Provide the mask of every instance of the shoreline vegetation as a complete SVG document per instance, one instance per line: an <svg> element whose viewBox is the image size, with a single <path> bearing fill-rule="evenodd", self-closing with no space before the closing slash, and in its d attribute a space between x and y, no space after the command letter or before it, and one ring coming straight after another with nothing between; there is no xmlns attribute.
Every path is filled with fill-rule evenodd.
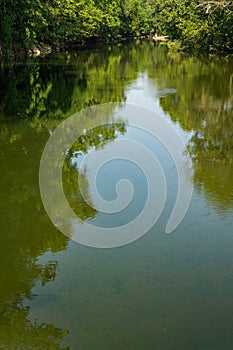
<svg viewBox="0 0 233 350"><path fill-rule="evenodd" d="M166 0L162 1L154 0L81 0L49 0L45 2L41 0L0 0L0 61L11 58L19 59L31 56L45 55L54 52L70 50L106 43L137 39L143 39L159 41L168 41L168 48L174 51L201 51L214 53L221 52L233 53L233 1L229 0L212 1L196 0Z"/></svg>

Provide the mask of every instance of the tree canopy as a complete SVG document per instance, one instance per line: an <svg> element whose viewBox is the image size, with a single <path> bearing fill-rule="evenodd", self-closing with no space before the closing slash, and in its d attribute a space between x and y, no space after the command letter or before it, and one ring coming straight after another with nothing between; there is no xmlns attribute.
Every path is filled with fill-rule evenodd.
<svg viewBox="0 0 233 350"><path fill-rule="evenodd" d="M232 50L233 26L233 2L224 0L218 1L188 0L166 0L162 1L154 0L116 0L112 1L88 0L49 0L45 1L39 0L0 0L0 54L11 54L28 51L34 45L45 43L57 48L68 45L85 43L91 40L98 41L109 41L121 38L158 33L163 35L167 35L171 38L181 40L182 45L190 49L195 48L215 51L224 50Z"/></svg>

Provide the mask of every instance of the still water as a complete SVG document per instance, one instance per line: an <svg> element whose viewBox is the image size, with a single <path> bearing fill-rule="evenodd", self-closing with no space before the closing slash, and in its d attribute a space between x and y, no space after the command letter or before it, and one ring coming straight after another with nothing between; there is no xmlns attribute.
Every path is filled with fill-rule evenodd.
<svg viewBox="0 0 233 350"><path fill-rule="evenodd" d="M157 46L149 42L137 42L129 44L122 44L68 54L58 54L14 65L2 66L0 73L0 156L1 162L0 185L1 190L0 215L0 349L13 349L148 350L229 350L233 347L233 59L229 57L203 57L169 54L164 46ZM167 193L164 209L156 224L141 238L130 244L110 249L97 249L78 244L60 232L50 221L42 203L39 188L39 169L41 156L49 137L61 122L86 107L115 101L122 109L127 102L153 110L174 127L185 142L187 154L191 156L193 167L193 194L188 211L180 225L170 235L164 232L177 196L178 179L174 162L164 146L150 135L127 125L126 119L120 119L117 124L111 124L115 108L108 108L105 114L79 120L82 134L67 152L63 167L63 187L69 204L80 219L99 227L116 227L127 224L142 211L146 201L148 184L141 168L125 159L114 160L102 167L97 178L97 187L104 200L113 201L116 197L116 182L126 177L135 189L132 201L122 212L104 215L93 206L88 176L83 175L84 192L90 197L89 204L83 199L77 181L82 160L86 154L99 151L121 139L131 139L144 144L158 159L166 175ZM102 119L109 125L92 128Z"/></svg>

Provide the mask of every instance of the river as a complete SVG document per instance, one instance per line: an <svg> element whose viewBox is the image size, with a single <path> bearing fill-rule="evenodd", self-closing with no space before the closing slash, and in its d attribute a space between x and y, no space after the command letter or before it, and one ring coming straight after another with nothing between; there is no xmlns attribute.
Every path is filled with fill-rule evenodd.
<svg viewBox="0 0 233 350"><path fill-rule="evenodd" d="M148 42L136 41L132 43L122 43L70 53L58 53L45 57L36 57L24 62L2 65L0 72L0 159L1 163L0 184L0 349L19 349L142 350L146 349L167 350L231 350L233 345L233 95L233 57L190 55L168 52L166 46ZM148 217L142 219L131 232L135 239L110 249L94 248L73 238L72 224L66 236L50 219L40 194L39 175L41 158L47 142L58 126L76 113L80 136L65 153L62 175L63 187L68 203L81 222L79 231L86 223L105 230L126 226L144 210L148 194L148 182L154 173L153 169L145 176L144 171L128 157L107 162L101 169L97 178L98 191L107 202L117 198L116 183L127 177L134 189L130 203L116 212L102 214L95 204L89 175L80 166L86 155L110 154L117 142L135 141L133 156L139 162L143 159L136 150L139 143L144 145L158 161L163 169L166 182L166 202L161 209L155 209L163 202L164 189L157 204L150 205L151 215L157 210L159 216L150 226ZM166 226L178 195L179 179L176 168L176 163L161 140L128 122L127 107L124 116L113 123L114 110L121 113L128 104L138 112L143 123L153 113L174 130L185 145L186 156L192 164L192 174L185 192L194 189L182 221L170 233L166 233ZM65 209L49 192L52 210L60 217ZM87 107L106 104L93 118L83 112ZM155 175L155 182L150 188L154 191L163 186L163 177L158 180ZM82 191L78 188L81 173ZM122 197L128 197L127 187ZM147 227L142 233L141 225Z"/></svg>

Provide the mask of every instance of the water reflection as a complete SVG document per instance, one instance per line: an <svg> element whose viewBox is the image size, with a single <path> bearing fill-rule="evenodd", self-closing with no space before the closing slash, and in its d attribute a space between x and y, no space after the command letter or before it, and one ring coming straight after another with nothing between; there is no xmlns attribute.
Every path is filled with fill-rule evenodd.
<svg viewBox="0 0 233 350"><path fill-rule="evenodd" d="M163 110L169 114L174 122L178 122L184 130L193 133L188 145L188 149L193 159L195 173L194 178L196 186L200 191L204 191L207 199L221 210L231 209L233 205L233 136L232 132L233 128L233 92L232 88L233 66L233 62L222 58L200 59L192 57L184 57L178 61L178 64L172 64L173 60L172 58L163 74L168 84L176 87L178 93L168 95L160 100Z"/></svg>
<svg viewBox="0 0 233 350"><path fill-rule="evenodd" d="M65 159L63 170L63 186L66 197L72 209L81 220L92 219L98 213L93 207L87 204L91 202L89 188L89 183L84 172L80 173L79 169L79 165L84 155L92 150L100 147L104 147L108 142L113 142L117 138L119 134L124 134L126 131L124 122L110 125L100 126L89 130L77 140L69 150ZM79 184L80 180L82 183L82 189L85 193L86 202L83 198L84 193L80 194ZM96 123L96 120L92 122Z"/></svg>
<svg viewBox="0 0 233 350"><path fill-rule="evenodd" d="M61 349L63 339L73 327L73 349L91 344L89 348L103 349L102 342L119 350L119 336L123 344L154 348L154 333L162 348L173 349L181 343L189 347L195 326L197 327L197 338L206 339L206 330L211 329L213 337L209 335L209 348L213 348L213 339L222 344L222 339L227 339L228 344L232 344L231 326L232 285L229 277L232 264L230 223L227 228L221 220L211 226L207 221L203 229L200 223L195 223L197 232L190 233L190 222L195 221L195 212L183 231L182 240L152 243L137 246L136 255L131 246L115 254L94 253L80 248L78 257L75 249L68 256L63 274L58 274L64 258L56 259L56 255L68 249L68 238L59 233L48 220L41 203L38 185L38 174L40 158L49 135L61 121L84 107L105 102L121 102L127 99L139 75L145 78L147 89L137 89L137 96L146 95L151 105L158 103L171 120L191 135L188 148L194 163L196 188L215 206L222 210L232 209L233 203L233 101L232 82L233 66L230 60L211 58L198 58L167 55L166 49L157 47L152 43L138 43L70 54L56 55L50 59L44 59L13 66L0 68L0 156L1 166L0 183L2 199L0 203L0 282L0 347L7 349L12 347L30 349ZM72 166L77 152L87 152L88 148L99 143L98 134L103 135L101 141L109 142L125 132L124 125L120 125L114 130L93 130L71 147L64 166L64 187L71 205L83 220L94 218L96 211L84 203L77 189L77 169ZM215 237L220 230L228 232L226 241L214 239L208 249L214 254L211 261L207 252L201 250L210 243L201 241L201 230L212 231L216 228ZM43 323L35 321L31 315L32 311L22 301L26 299L31 300L42 319L49 313L49 303L56 305L54 320ZM46 253L55 255L54 260L40 262ZM124 319L128 336L118 333ZM187 320L194 311L197 323L192 319L186 333ZM70 270L74 265L79 281L74 280ZM187 232L199 238L195 241L188 241ZM38 300L34 292L48 289L50 293L41 293ZM221 299L222 288L228 296L226 301ZM65 297L69 300L71 294L76 303L64 302ZM79 326L79 340L76 335L75 321ZM200 308L204 314L204 320L197 314ZM64 315L67 305L66 323L63 327ZM210 282L212 290L204 284L206 280ZM97 271L92 270L98 257ZM142 319L147 320L142 331ZM216 308L216 304L222 306L221 312ZM62 326L56 326L58 317ZM61 302L57 295L65 296ZM225 322L225 329L221 325L221 320ZM60 290L56 294L56 283ZM214 332L210 322L214 322ZM187 289L180 290L181 285Z"/></svg>
<svg viewBox="0 0 233 350"><path fill-rule="evenodd" d="M127 59L136 54L134 47L130 49L118 50L111 53L108 49L101 52L90 51L82 52L80 56L75 55L71 56L67 55L55 57L51 62L28 62L24 65L18 65L2 68L0 76L1 86L0 110L1 126L0 131L1 149L0 153L1 165L1 193L4 199L0 204L1 214L1 267L1 280L0 297L1 319L0 332L1 346L7 348L11 346L33 348L37 348L37 343L40 348L60 348L59 344L67 332L50 324L38 324L29 318L29 308L22 305L22 300L33 297L31 290L34 285L40 282L42 286L53 281L56 275L56 262L48 262L44 264L37 263L37 259L47 251L56 252L66 249L68 239L54 229L46 217L40 198L38 183L38 174L40 158L43 148L50 133L58 124L63 119L85 106L104 102L124 100L122 80L128 81L137 76L134 68L126 63ZM93 209L84 210L83 201L79 203L76 197L79 212L84 219L95 214ZM103 134L106 141L115 137L115 130L109 130ZM93 142L88 138L82 145L87 146ZM11 329L11 337L8 336L8 329ZM124 127L119 125L119 130L123 131Z"/></svg>
<svg viewBox="0 0 233 350"><path fill-rule="evenodd" d="M29 124L39 131L44 128L49 131L54 129L60 120L66 118L84 107L105 102L118 102L126 100L129 84L136 80L140 72L146 74L149 80L155 82L149 89L159 88L157 95L160 101L160 105L173 121L179 123L183 130L192 132L192 138L189 143L189 149L195 165L195 181L196 187L205 192L208 199L222 210L232 207L233 200L231 179L233 174L232 163L233 143L232 139L233 107L233 67L232 60L221 58L208 58L184 57L179 54L168 56L165 48L159 49L150 43L111 46L101 50L82 51L77 54L67 54L55 56L49 60L33 61L26 64L7 67L1 70L0 78L1 84L1 97L0 102L1 118L14 118L18 120L29 118ZM11 143L20 136L11 131Z"/></svg>
<svg viewBox="0 0 233 350"><path fill-rule="evenodd" d="M11 122L1 125L1 150L0 154L1 168L0 184L2 200L0 202L1 229L0 233L0 278L1 282L0 291L0 343L2 348L7 349L17 348L34 349L40 348L61 349L59 345L68 332L49 323L38 323L30 318L29 309L21 303L25 298L29 299L33 297L31 289L37 283L44 285L53 281L57 272L57 263L49 261L43 265L37 262L38 257L48 251L55 252L66 249L67 245L67 238L57 232L50 226L43 209L38 188L38 166L40 158L40 154L46 135L39 138L37 133L24 122L16 123Z"/></svg>

